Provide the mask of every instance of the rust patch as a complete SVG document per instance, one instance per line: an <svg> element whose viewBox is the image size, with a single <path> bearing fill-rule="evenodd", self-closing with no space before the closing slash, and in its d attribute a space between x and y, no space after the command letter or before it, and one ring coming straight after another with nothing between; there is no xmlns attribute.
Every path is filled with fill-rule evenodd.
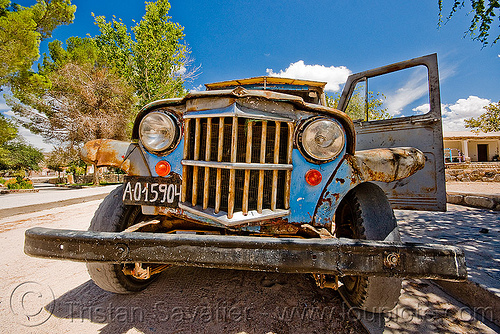
<svg viewBox="0 0 500 334"><path fill-rule="evenodd" d="M337 178L335 179L337 183L338 182L342 184L344 184L345 180L341 178Z"/></svg>
<svg viewBox="0 0 500 334"><path fill-rule="evenodd" d="M126 160L125 159L128 149L131 143L108 139L99 139L87 142L82 149L80 153L81 157L85 162L97 165L98 167L107 166L116 167L128 172L130 168L130 161Z"/></svg>
<svg viewBox="0 0 500 334"><path fill-rule="evenodd" d="M403 179L413 174L424 167L425 163L425 157L423 153L414 148L388 148L384 149L374 149L357 152L351 161L353 169L360 174L360 180L367 181L375 181L390 182Z"/></svg>
<svg viewBox="0 0 500 334"><path fill-rule="evenodd" d="M261 228L261 232L264 233L284 235L293 234L297 234L299 230L299 227L293 224L285 223L277 223L279 224L274 224L262 226Z"/></svg>

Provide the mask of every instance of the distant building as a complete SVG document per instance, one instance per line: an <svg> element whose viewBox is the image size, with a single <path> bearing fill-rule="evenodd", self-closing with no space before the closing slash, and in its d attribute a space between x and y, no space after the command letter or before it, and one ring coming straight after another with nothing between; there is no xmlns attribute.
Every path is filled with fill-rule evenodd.
<svg viewBox="0 0 500 334"><path fill-rule="evenodd" d="M444 132L443 137L444 141L445 157L446 162L476 162L499 161L500 147L500 132L494 132L484 133L482 132L476 133L468 131L460 131L458 132Z"/></svg>

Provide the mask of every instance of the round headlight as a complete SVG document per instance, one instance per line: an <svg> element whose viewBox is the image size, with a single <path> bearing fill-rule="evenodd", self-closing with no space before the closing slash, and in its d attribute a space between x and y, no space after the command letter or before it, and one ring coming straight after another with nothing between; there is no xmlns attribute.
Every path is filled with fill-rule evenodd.
<svg viewBox="0 0 500 334"><path fill-rule="evenodd" d="M172 116L169 115L162 112L151 112L142 119L139 128L139 136L142 143L147 150L157 152L165 151L170 148L178 136L178 127Z"/></svg>
<svg viewBox="0 0 500 334"><path fill-rule="evenodd" d="M344 146L344 132L341 126L335 121L330 119L320 118L314 120L307 124L302 133L302 145L304 150L311 158L322 161L328 161L334 159L342 150Z"/></svg>

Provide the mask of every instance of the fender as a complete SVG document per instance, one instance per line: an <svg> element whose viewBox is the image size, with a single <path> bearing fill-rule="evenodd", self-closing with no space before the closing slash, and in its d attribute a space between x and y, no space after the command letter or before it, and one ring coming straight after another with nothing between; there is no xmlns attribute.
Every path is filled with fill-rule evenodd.
<svg viewBox="0 0 500 334"><path fill-rule="evenodd" d="M391 182L409 177L419 170L424 168L425 162L425 156L421 151L415 148L407 147L399 148L384 148L359 151L352 155L347 154L334 172L333 172L325 186L316 207L313 219L313 226L333 226L332 221L335 212L340 202L349 191L362 183L373 181Z"/></svg>
<svg viewBox="0 0 500 334"><path fill-rule="evenodd" d="M80 155L85 162L96 165L98 167L114 167L119 168L131 176L152 176L149 167L142 151L138 144L130 142L107 139L98 139L87 142L82 149Z"/></svg>

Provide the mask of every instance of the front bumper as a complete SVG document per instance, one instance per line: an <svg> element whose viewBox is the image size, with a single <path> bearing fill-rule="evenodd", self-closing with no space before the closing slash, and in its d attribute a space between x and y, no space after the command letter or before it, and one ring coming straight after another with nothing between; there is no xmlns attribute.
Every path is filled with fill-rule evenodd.
<svg viewBox="0 0 500 334"><path fill-rule="evenodd" d="M184 266L294 273L315 273L337 275L389 276L407 278L423 278L453 280L465 280L467 276L464 253L462 249L452 246L428 245L404 243L400 244L389 242L343 239L345 238L315 239L281 238L211 235L110 232L101 232L51 229L36 227L27 230L24 249L26 254L38 257L93 262L128 263L140 262L153 263L163 263Z"/></svg>

